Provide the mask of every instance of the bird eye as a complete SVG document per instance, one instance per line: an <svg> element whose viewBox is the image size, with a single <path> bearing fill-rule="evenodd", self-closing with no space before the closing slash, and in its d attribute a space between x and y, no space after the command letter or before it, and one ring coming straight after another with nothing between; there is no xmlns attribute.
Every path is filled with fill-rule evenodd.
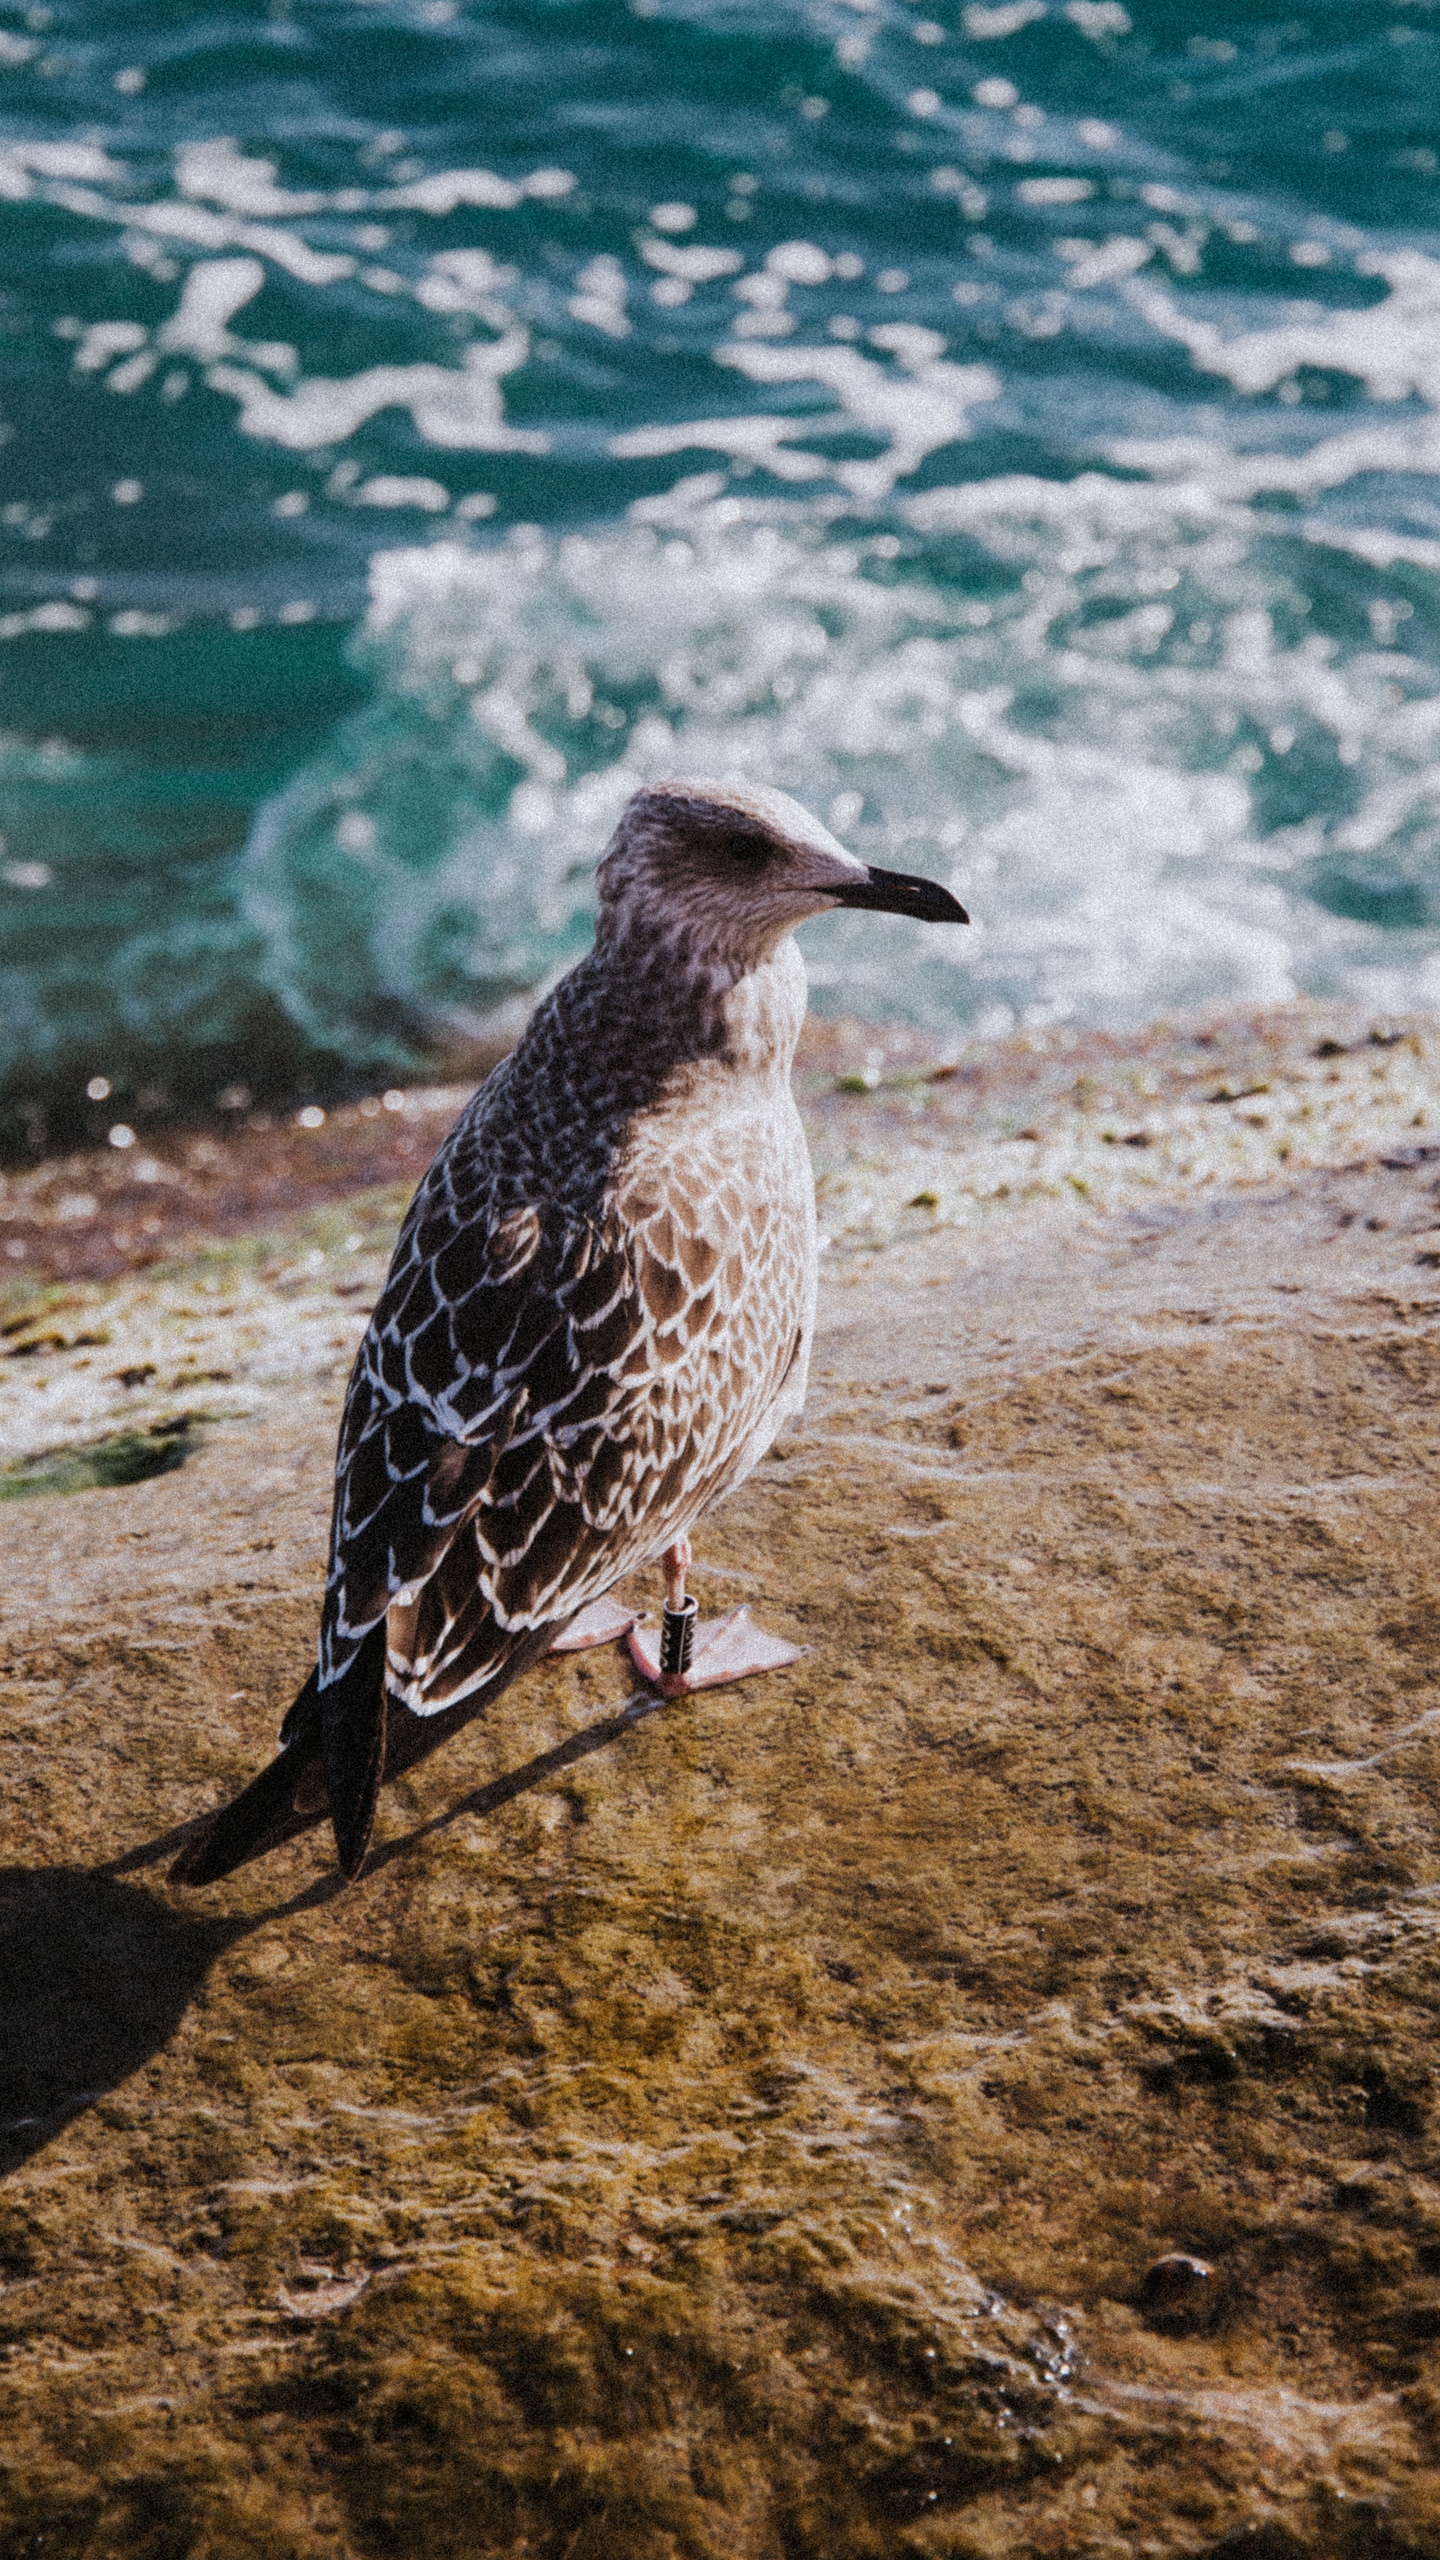
<svg viewBox="0 0 1440 2560"><path fill-rule="evenodd" d="M731 857L748 868L759 869L768 859L771 847L764 837L736 833L726 839L726 849Z"/></svg>

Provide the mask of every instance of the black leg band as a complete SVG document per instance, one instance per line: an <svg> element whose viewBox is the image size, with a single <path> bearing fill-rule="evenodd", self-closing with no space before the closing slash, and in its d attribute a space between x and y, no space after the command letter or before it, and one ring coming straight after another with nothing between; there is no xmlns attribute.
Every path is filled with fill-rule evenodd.
<svg viewBox="0 0 1440 2560"><path fill-rule="evenodd" d="M692 1596L685 1599L677 1610L666 1603L663 1613L660 1668L662 1676L667 1678L683 1676L690 1667L698 1608L697 1600Z"/></svg>

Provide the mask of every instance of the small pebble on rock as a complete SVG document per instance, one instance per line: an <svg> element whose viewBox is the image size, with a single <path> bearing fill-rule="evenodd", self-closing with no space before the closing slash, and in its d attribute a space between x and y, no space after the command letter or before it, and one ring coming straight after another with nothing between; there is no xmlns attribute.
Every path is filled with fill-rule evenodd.
<svg viewBox="0 0 1440 2560"><path fill-rule="evenodd" d="M1179 2251L1163 2254L1148 2268L1141 2284L1141 2297L1146 2309L1166 2325L1189 2326L1204 2318L1211 2306L1216 2270L1205 2260Z"/></svg>

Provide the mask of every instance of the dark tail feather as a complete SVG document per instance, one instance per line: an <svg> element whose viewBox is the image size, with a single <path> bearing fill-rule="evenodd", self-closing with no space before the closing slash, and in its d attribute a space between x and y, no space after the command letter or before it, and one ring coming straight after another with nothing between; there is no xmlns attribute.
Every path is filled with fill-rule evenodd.
<svg viewBox="0 0 1440 2560"><path fill-rule="evenodd" d="M225 1877L252 1855L270 1831L278 1828L293 1811L301 1777L316 1766L321 1723L317 1677L313 1672L283 1721L281 1753L228 1805L222 1808L199 1838L182 1851L170 1870L171 1881L193 1886L208 1885Z"/></svg>
<svg viewBox="0 0 1440 2560"><path fill-rule="evenodd" d="M352 1881L362 1866L370 1844L386 1757L386 1622L382 1619L367 1635L343 1676L318 1694L322 1723L324 1770L340 1869Z"/></svg>
<svg viewBox="0 0 1440 2560"><path fill-rule="evenodd" d="M399 1700L388 1704L385 1692L385 1626L383 1620L366 1636L345 1675L322 1694L313 1672L280 1726L282 1751L177 1859L170 1873L175 1882L201 1886L218 1880L251 1857L300 1834L321 1819L328 1791L341 1867L348 1880L359 1871L369 1848L380 1787L421 1763L471 1721L550 1648L555 1628L547 1625L522 1637L492 1684L429 1716L414 1715Z"/></svg>

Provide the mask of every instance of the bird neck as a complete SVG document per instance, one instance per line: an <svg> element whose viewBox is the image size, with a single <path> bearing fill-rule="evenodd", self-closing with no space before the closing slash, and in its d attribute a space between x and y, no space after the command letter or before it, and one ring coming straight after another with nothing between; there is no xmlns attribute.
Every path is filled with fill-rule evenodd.
<svg viewBox="0 0 1440 2560"><path fill-rule="evenodd" d="M618 943L602 935L593 950L540 1003L518 1045L481 1088L452 1140L451 1153L472 1151L492 1200L518 1206L559 1202L569 1211L598 1215L619 1147L638 1116L696 1096L717 1079L727 1091L737 1082L770 1101L784 1093L805 1006L805 973L798 951L789 937L757 968L735 972L677 968L673 949Z"/></svg>
<svg viewBox="0 0 1440 2560"><path fill-rule="evenodd" d="M590 964L614 995L611 1020L627 1024L674 1069L704 1059L768 1082L787 1080L805 1011L807 987L803 960L789 933L750 960L703 947L694 935L622 914L609 919L602 915Z"/></svg>
<svg viewBox="0 0 1440 2560"><path fill-rule="evenodd" d="M733 1069L767 1085L787 1086L806 1009L808 986L803 960L793 937L787 934L762 961L736 979L724 1001L725 1060Z"/></svg>

